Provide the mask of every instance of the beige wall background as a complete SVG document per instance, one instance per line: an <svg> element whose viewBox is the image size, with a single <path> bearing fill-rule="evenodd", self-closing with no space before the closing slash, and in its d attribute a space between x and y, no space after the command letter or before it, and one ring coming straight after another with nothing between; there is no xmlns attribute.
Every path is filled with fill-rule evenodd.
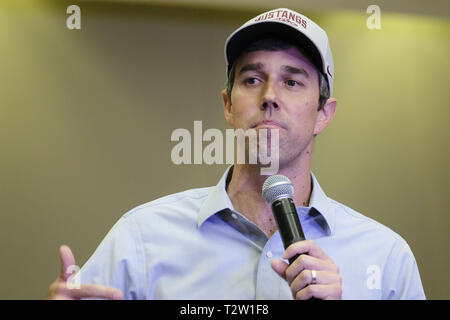
<svg viewBox="0 0 450 320"><path fill-rule="evenodd" d="M217 7L202 1L189 5L184 1L154 4L150 1L132 4L82 1L7 1L0 2L0 248L1 299L42 299L59 271L58 247L62 244L70 245L80 266L86 261L115 222L128 210L161 196L190 188L214 185L227 165L173 165L169 154L175 143L170 141L171 132L177 128L185 128L193 132L193 120L203 120L203 128L226 129L220 94L225 82L224 41L235 28L267 7L268 2L239 1L226 8L220 0ZM313 162L313 170L329 196L390 227L408 241L416 257L427 297L431 299L449 299L449 224L450 151L449 144L449 85L450 27L448 7L440 8L443 2L428 3L423 15L414 0L412 13L398 5L389 10L381 6L381 30L367 30L367 3L315 8L312 1L294 1L286 5L305 14L327 29L335 60L335 96L339 101L337 116L331 125L317 140ZM66 8L70 3L81 6L82 30L68 30ZM272 2L271 7L285 6L281 1Z"/></svg>

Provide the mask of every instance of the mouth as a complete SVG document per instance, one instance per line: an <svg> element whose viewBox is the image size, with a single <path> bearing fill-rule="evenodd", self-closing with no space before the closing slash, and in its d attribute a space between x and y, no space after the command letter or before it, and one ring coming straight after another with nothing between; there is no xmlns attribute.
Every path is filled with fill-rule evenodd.
<svg viewBox="0 0 450 320"><path fill-rule="evenodd" d="M276 121L270 120L262 120L252 125L251 128L276 128L281 129L279 128L285 129L285 126L282 124Z"/></svg>

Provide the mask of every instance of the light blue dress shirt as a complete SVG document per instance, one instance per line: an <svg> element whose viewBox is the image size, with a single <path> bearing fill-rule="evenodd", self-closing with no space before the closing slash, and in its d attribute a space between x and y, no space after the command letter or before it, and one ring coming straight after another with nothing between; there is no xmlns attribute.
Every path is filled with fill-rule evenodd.
<svg viewBox="0 0 450 320"><path fill-rule="evenodd" d="M276 257L280 258L284 250L278 230L270 239L254 224L234 209L226 191L229 168L215 187L189 190L154 200L128 212L119 219L80 271L81 283L95 283L114 287L123 291L126 299L293 299L289 286L271 267L271 260ZM426 299L415 259L407 243L396 233L379 223L327 197L312 173L313 185L309 207L297 207L298 213L306 238L314 240L338 266L342 277L343 299Z"/></svg>

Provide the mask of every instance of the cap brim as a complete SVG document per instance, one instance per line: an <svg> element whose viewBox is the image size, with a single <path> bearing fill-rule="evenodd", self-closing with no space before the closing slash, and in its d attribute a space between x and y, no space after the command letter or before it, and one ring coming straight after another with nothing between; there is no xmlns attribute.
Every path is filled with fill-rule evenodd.
<svg viewBox="0 0 450 320"><path fill-rule="evenodd" d="M266 21L264 22L258 23L242 28L231 35L226 44L227 71L229 71L235 61L249 44L255 41L265 38L274 38L287 40L294 43L306 54L308 59L322 72L324 71L322 58L318 50L312 41L305 35L298 30L288 25L281 22L271 21Z"/></svg>

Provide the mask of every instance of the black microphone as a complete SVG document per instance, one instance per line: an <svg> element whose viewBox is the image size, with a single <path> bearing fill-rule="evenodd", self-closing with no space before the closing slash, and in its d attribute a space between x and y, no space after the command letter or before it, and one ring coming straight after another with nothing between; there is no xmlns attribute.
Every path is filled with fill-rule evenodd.
<svg viewBox="0 0 450 320"><path fill-rule="evenodd" d="M262 195L266 202L268 202L271 206L274 217L282 239L283 244L285 249L291 245L292 243L305 240L305 237L300 223L295 205L292 199L294 192L294 188L290 180L286 176L280 175L272 175L265 180L262 189ZM289 258L290 265L299 255Z"/></svg>

